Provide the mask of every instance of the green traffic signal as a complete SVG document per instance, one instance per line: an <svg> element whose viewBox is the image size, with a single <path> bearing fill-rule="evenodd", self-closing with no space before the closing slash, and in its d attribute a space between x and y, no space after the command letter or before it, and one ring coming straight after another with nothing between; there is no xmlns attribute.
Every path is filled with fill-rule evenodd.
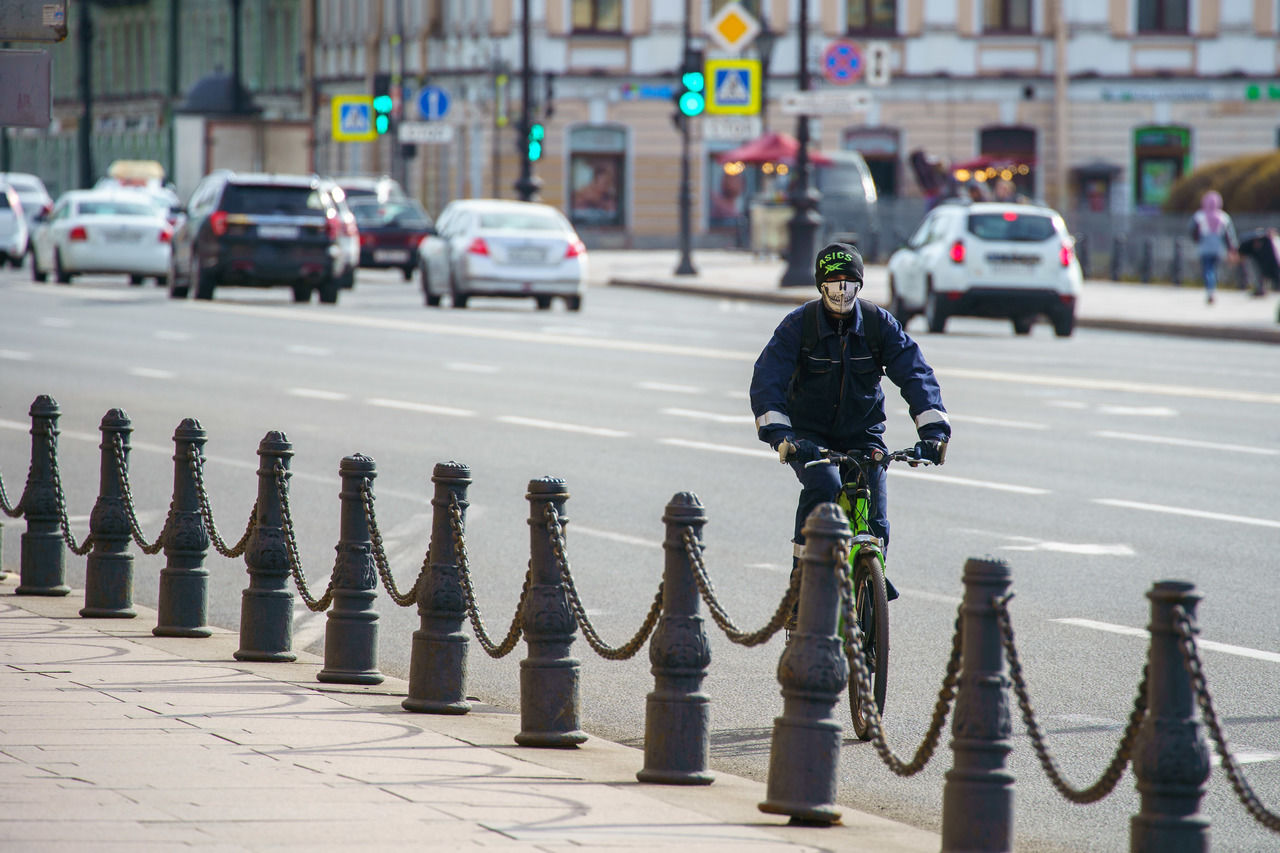
<svg viewBox="0 0 1280 853"><path fill-rule="evenodd" d="M386 134L390 128L391 113L394 107L394 100L390 94L376 94L373 99L374 121L374 128L379 135Z"/></svg>
<svg viewBox="0 0 1280 853"><path fill-rule="evenodd" d="M543 151L543 142L545 138L545 126L540 123L535 123L530 126L527 140L528 144L528 158L530 162L536 162L541 159Z"/></svg>
<svg viewBox="0 0 1280 853"><path fill-rule="evenodd" d="M681 81L684 88L689 91L697 93L703 92L705 88L705 78L703 72L694 70L696 71L687 71L683 73Z"/></svg>
<svg viewBox="0 0 1280 853"><path fill-rule="evenodd" d="M386 114L378 114L375 116L374 123L375 129L378 134L384 134L388 132L390 124L390 117Z"/></svg>
<svg viewBox="0 0 1280 853"><path fill-rule="evenodd" d="M700 115L705 111L706 103L705 92L705 77L702 71L697 69L683 71L680 78L682 90L678 93L677 104L680 111L684 116L692 117Z"/></svg>
<svg viewBox="0 0 1280 853"><path fill-rule="evenodd" d="M686 116L697 116L703 113L705 109L705 98L700 92L692 91L686 91L681 94L678 102L679 110Z"/></svg>
<svg viewBox="0 0 1280 853"><path fill-rule="evenodd" d="M376 95L373 101L374 110L380 113L389 113L392 111L394 104L392 97L388 94Z"/></svg>

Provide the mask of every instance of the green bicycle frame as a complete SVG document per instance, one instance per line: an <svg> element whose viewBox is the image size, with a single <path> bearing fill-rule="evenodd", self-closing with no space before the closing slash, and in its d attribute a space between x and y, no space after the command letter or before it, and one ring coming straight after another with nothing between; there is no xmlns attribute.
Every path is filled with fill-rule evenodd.
<svg viewBox="0 0 1280 853"><path fill-rule="evenodd" d="M845 482L837 498L837 503L849 518L850 529L853 536L848 560L849 572L852 573L857 557L865 550L872 552L880 562L882 571L885 571L885 562L881 540L871 533L868 522L870 503L869 488L864 484L860 485L856 482ZM850 498L851 492L853 496L852 505Z"/></svg>

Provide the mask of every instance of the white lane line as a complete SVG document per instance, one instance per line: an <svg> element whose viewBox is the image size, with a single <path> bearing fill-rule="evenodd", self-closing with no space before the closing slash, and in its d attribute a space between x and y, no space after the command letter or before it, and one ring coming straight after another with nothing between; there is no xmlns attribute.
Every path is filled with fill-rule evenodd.
<svg viewBox="0 0 1280 853"><path fill-rule="evenodd" d="M572 534L598 538L622 544L661 549L663 543L658 540L651 540L624 534L617 533L579 525L571 521L566 529Z"/></svg>
<svg viewBox="0 0 1280 853"><path fill-rule="evenodd" d="M749 398L748 392L740 390L725 391L726 396L732 399L738 399L745 400Z"/></svg>
<svg viewBox="0 0 1280 853"><path fill-rule="evenodd" d="M406 401L382 398L371 398L364 401L370 405L399 410L430 414L461 417L472 417L477 414L471 410Z"/></svg>
<svg viewBox="0 0 1280 853"><path fill-rule="evenodd" d="M1275 520L1219 513L1187 508L1175 507L1118 499L1097 498L1092 501L1101 505L1184 516L1216 521L1222 521L1256 526L1280 529L1280 521Z"/></svg>
<svg viewBox="0 0 1280 853"><path fill-rule="evenodd" d="M1045 404L1053 407L1077 410L1083 410L1088 408L1088 404L1082 401L1068 400L1050 400Z"/></svg>
<svg viewBox="0 0 1280 853"><path fill-rule="evenodd" d="M1141 407L1135 406L1102 405L1098 407L1098 411L1103 414L1125 416L1152 417L1174 417L1178 415L1177 410L1168 407L1154 406Z"/></svg>
<svg viewBox="0 0 1280 853"><path fill-rule="evenodd" d="M4 349L0 351L0 359L19 361L30 361L33 357L31 353L22 351Z"/></svg>
<svg viewBox="0 0 1280 853"><path fill-rule="evenodd" d="M1118 391L1126 393L1149 394L1177 397L1222 400L1280 405L1280 394L1243 391L1185 385L1167 385L1126 381L1017 373L959 368L951 368L934 371L942 377L1093 390Z"/></svg>
<svg viewBox="0 0 1280 853"><path fill-rule="evenodd" d="M293 354L313 356L327 356L332 354L332 350L328 348L305 345L295 345L287 346L287 351Z"/></svg>
<svg viewBox="0 0 1280 853"><path fill-rule="evenodd" d="M740 423L749 424L755 421L749 414L733 415L692 410L680 408L666 408L661 410L662 414L701 420L710 420L718 423L733 424Z"/></svg>
<svg viewBox="0 0 1280 853"><path fill-rule="evenodd" d="M685 394L701 394L703 390L695 386L683 385L649 381L637 382L636 387L643 390Z"/></svg>
<svg viewBox="0 0 1280 853"><path fill-rule="evenodd" d="M327 624L327 618L324 614L312 613L300 599L294 606L293 613L292 648L298 650L304 650L324 637Z"/></svg>
<svg viewBox="0 0 1280 853"><path fill-rule="evenodd" d="M1280 653L1272 652L1197 638L1196 644L1199 648L1267 662L1280 663ZM1050 620L1058 623L1132 637L1149 638L1149 632L1144 629L1080 618L1061 618Z"/></svg>
<svg viewBox="0 0 1280 853"><path fill-rule="evenodd" d="M449 362L445 365L448 370L481 374L494 374L500 371L497 365L460 362Z"/></svg>
<svg viewBox="0 0 1280 853"><path fill-rule="evenodd" d="M1132 556L1136 553L1131 546L1121 543L1108 544L1102 543L1066 543L1007 533L976 528L956 528L955 532L1005 540L1006 544L995 546L1006 550L1043 551L1094 556Z"/></svg>
<svg viewBox="0 0 1280 853"><path fill-rule="evenodd" d="M1248 747L1242 747L1236 744L1231 744L1231 752L1238 764L1249 764L1270 761L1280 758L1280 754ZM1221 757L1215 750L1211 756L1211 766L1221 766Z"/></svg>
<svg viewBox="0 0 1280 853"><path fill-rule="evenodd" d="M1001 491L1034 496L1041 496L1051 494L1051 490L1035 487L956 477L942 474L921 472L892 468L887 472L892 476L902 478L927 480L931 482L935 482Z"/></svg>
<svg viewBox="0 0 1280 853"><path fill-rule="evenodd" d="M40 321L41 325L52 328L70 328L75 324L70 320L58 317L43 317Z"/></svg>
<svg viewBox="0 0 1280 853"><path fill-rule="evenodd" d="M297 387L287 389L286 393L290 395L304 398L331 401L343 401L349 399L349 395L345 393L318 389Z"/></svg>
<svg viewBox="0 0 1280 853"><path fill-rule="evenodd" d="M192 336L188 333L164 330L159 330L154 333L154 337L161 340L180 342L190 340Z"/></svg>
<svg viewBox="0 0 1280 853"><path fill-rule="evenodd" d="M1031 430L1047 430L1050 426L1042 423L959 414L948 412L948 419L953 422L970 423L981 425ZM895 413L909 417L908 409L900 408Z"/></svg>
<svg viewBox="0 0 1280 853"><path fill-rule="evenodd" d="M596 427L509 415L496 417L497 421L514 425L592 435L600 437L619 438L630 437L630 433L613 429Z"/></svg>
<svg viewBox="0 0 1280 853"><path fill-rule="evenodd" d="M776 451L725 445L675 438L659 439L660 444L685 448L749 456L776 460L778 456Z"/></svg>
<svg viewBox="0 0 1280 853"><path fill-rule="evenodd" d="M171 371L160 369L145 367L131 367L128 372L132 375L142 378L157 379L170 379L174 378L176 374Z"/></svg>
<svg viewBox="0 0 1280 853"><path fill-rule="evenodd" d="M1185 447L1264 455L1280 455L1280 450L1272 448L1264 448L1199 440L1139 434L1105 430L1093 432L1095 436L1120 440L1126 440Z"/></svg>

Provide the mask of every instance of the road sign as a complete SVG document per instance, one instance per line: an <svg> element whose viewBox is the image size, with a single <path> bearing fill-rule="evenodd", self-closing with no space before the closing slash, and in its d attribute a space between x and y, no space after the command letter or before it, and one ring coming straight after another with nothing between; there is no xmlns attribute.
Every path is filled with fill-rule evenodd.
<svg viewBox="0 0 1280 853"><path fill-rule="evenodd" d="M419 122L402 122L398 127L398 135L400 143L413 144L447 144L452 142L454 138L454 125L436 121L421 121Z"/></svg>
<svg viewBox="0 0 1280 853"><path fill-rule="evenodd" d="M784 93L779 99L780 112L787 115L821 115L844 114L869 109L872 100L866 90L809 90Z"/></svg>
<svg viewBox="0 0 1280 853"><path fill-rule="evenodd" d="M761 74L760 61L751 59L712 59L705 62L707 85L706 112L716 114L754 115L760 113L761 89Z"/></svg>
<svg viewBox="0 0 1280 853"><path fill-rule="evenodd" d="M450 97L445 89L434 86L426 86L421 91L418 98L418 104L422 117L429 121L437 120L443 118L448 112L450 104Z"/></svg>
<svg viewBox="0 0 1280 853"><path fill-rule="evenodd" d="M41 50L0 50L0 80L3 84L0 88L0 126L47 128L51 120L51 62L49 52Z"/></svg>
<svg viewBox="0 0 1280 853"><path fill-rule="evenodd" d="M762 124L759 116L749 115L724 115L720 116L708 116L702 122L702 134L704 140L715 141L744 142L760 136L762 131Z"/></svg>
<svg viewBox="0 0 1280 853"><path fill-rule="evenodd" d="M331 103L332 125L332 138L336 141L374 141L378 136L373 119L373 98L369 95L335 95Z"/></svg>
<svg viewBox="0 0 1280 853"><path fill-rule="evenodd" d="M0 0L0 41L38 41L59 42L65 39L67 34L66 2L52 2L48 0Z"/></svg>
<svg viewBox="0 0 1280 853"><path fill-rule="evenodd" d="M829 81L836 84L848 84L856 81L862 76L864 69L862 52L856 43L845 39L839 39L832 42L824 51L822 60L824 77Z"/></svg>
<svg viewBox="0 0 1280 853"><path fill-rule="evenodd" d="M707 33L723 50L733 53L739 53L753 41L761 30L760 24L752 14L743 8L736 2L729 2L709 21Z"/></svg>
<svg viewBox="0 0 1280 853"><path fill-rule="evenodd" d="M864 53L865 72L864 77L866 84L872 86L880 86L887 85L890 81L890 46L888 42L880 41L873 41L867 43Z"/></svg>

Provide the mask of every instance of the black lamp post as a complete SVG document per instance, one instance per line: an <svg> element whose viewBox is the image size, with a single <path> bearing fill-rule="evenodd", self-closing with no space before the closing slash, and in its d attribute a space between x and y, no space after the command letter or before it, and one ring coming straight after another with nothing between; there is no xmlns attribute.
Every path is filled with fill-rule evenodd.
<svg viewBox="0 0 1280 853"><path fill-rule="evenodd" d="M769 131L768 113L768 82L772 53L779 34L771 30L768 25L768 20L763 20L761 29L754 42L761 66L761 103L760 110L762 134Z"/></svg>
<svg viewBox="0 0 1280 853"><path fill-rule="evenodd" d="M801 114L797 120L797 139L799 143L789 200L795 212L788 223L789 243L786 269L780 282L780 286L810 286L814 284L813 265L815 234L823 219L816 210L821 195L811 185L811 166L808 149L809 139L809 116ZM810 89L810 76L808 66L808 0L800 0L798 88L803 92Z"/></svg>
<svg viewBox="0 0 1280 853"><path fill-rule="evenodd" d="M675 116L681 135L681 174L678 194L679 222L679 260L674 275L689 276L696 275L697 271L692 262L692 201L690 134L690 117L682 114L678 104ZM690 55L691 37L690 0L686 0L684 12L683 43L681 71L685 70Z"/></svg>
<svg viewBox="0 0 1280 853"><path fill-rule="evenodd" d="M532 126L532 103L533 97L531 59L530 0L522 0L521 43L522 54L521 85L522 98L521 113L518 130L517 150L521 152L521 167L520 176L513 186L522 201L534 201L542 183L533 174L533 167L529 150L529 133Z"/></svg>
<svg viewBox="0 0 1280 853"><path fill-rule="evenodd" d="M90 2L82 2L80 13L80 24L77 43L79 67L79 85L82 104L82 113L78 128L79 182L80 188L90 188L95 181L92 152L91 148L93 115L93 82L92 57L93 27Z"/></svg>

